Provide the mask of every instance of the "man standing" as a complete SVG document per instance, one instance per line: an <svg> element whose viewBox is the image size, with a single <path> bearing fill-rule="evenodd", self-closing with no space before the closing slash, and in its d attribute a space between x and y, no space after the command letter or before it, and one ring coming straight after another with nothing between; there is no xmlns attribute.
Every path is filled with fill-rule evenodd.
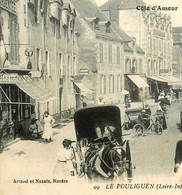
<svg viewBox="0 0 182 195"><path fill-rule="evenodd" d="M182 140L181 140L177 142L175 156L175 164L174 171L177 175L178 178L181 178L182 181L181 175L182 177L182 163L181 165L182 161Z"/></svg>

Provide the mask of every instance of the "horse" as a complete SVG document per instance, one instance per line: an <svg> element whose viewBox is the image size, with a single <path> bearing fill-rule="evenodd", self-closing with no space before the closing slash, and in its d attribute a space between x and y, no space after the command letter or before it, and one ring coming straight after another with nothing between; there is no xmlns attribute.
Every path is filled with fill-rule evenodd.
<svg viewBox="0 0 182 195"><path fill-rule="evenodd" d="M123 179L123 174L126 170L128 178L132 176L131 169L131 163L125 159L127 159L127 157L126 153L123 149L121 145L114 145L111 143L101 143L100 145L98 144L94 144L90 146L90 148L86 151L85 156L85 172L87 176L90 181L102 181L102 180L106 181L113 180L117 178L119 179Z"/></svg>

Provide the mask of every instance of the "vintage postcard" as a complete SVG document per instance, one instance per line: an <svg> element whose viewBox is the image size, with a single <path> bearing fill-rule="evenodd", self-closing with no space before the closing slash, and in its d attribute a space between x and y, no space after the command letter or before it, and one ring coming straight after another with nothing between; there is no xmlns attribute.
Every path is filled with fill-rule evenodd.
<svg viewBox="0 0 182 195"><path fill-rule="evenodd" d="M182 194L182 19L182 2L178 0L0 0L0 195L32 195L105 194Z"/></svg>

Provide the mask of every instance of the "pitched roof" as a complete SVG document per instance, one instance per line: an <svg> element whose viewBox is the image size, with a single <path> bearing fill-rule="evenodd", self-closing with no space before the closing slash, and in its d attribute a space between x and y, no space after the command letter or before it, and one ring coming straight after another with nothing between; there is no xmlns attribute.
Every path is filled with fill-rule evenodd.
<svg viewBox="0 0 182 195"><path fill-rule="evenodd" d="M125 31L121 29L119 25L115 22L113 22L111 23L115 31L121 38L125 43L124 44L124 51L129 52L134 52L134 51L130 46L129 48L128 42L133 41L133 37L131 37L128 35L127 35ZM136 46L136 52L138 53L143 54L145 53L137 44Z"/></svg>
<svg viewBox="0 0 182 195"><path fill-rule="evenodd" d="M111 9L115 9L119 10L126 9L134 9L139 5L147 5L142 1L144 0L110 0L104 4L100 7L102 11L109 11Z"/></svg>
<svg viewBox="0 0 182 195"><path fill-rule="evenodd" d="M104 24L99 25L99 29L95 29L93 26L92 21L94 20L90 20L91 18L93 19L97 17L98 17L101 23L103 22L101 21L108 21L108 20L105 16L101 11L99 8L93 1L89 0L70 0L70 1L73 5L81 17L87 22L91 29L95 32L97 36L102 37L109 38L107 39L121 41L121 39L119 35L114 32L112 28L112 23L111 25L111 29L109 33L107 31L106 33L106 28Z"/></svg>

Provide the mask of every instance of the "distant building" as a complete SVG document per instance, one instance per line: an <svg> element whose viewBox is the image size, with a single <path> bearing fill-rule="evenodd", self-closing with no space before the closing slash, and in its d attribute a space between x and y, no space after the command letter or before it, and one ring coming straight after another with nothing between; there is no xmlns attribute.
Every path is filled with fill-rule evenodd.
<svg viewBox="0 0 182 195"><path fill-rule="evenodd" d="M149 87L146 82L146 78L144 76L143 71L144 63L143 65L145 53L136 43L136 39L133 37L128 36L119 26L113 20L112 24L115 31L121 38L124 44L124 74L124 85L125 89L129 92L131 100L132 101L140 101L147 98L149 94L148 95L149 90L148 89Z"/></svg>
<svg viewBox="0 0 182 195"><path fill-rule="evenodd" d="M79 52L79 63L77 66L79 72L82 77L79 81L75 82L75 84L78 88L80 87L83 92L85 91L86 100L88 103L99 104L102 102L102 104L115 104L124 102L124 95L122 92L124 88L124 51L123 42L121 38L115 31L112 26L112 23L105 17L97 6L93 1L87 0L71 0L72 5L74 6L77 12L77 20L79 24L77 26L77 32L79 36L78 40Z"/></svg>
<svg viewBox="0 0 182 195"><path fill-rule="evenodd" d="M76 13L74 7L70 6L69 0L46 0L10 1L6 0L0 2L0 36L4 42L8 57L4 65L3 70L0 74L1 98L2 111L3 119L8 117L12 120L17 121L26 121L34 117L42 119L43 113L47 110L51 115L60 114L63 112L68 113L71 109L76 108L80 100L75 96L75 92L73 84L74 77L77 73L76 67L77 61L77 42L75 32L75 23Z"/></svg>
<svg viewBox="0 0 182 195"><path fill-rule="evenodd" d="M173 30L173 58L173 75L181 79L182 79L182 27L174 27Z"/></svg>
<svg viewBox="0 0 182 195"><path fill-rule="evenodd" d="M145 6L145 3L141 0L131 1L133 0L110 0L102 5L101 8L102 12L109 17L111 21L117 22L122 29L130 36L136 38L136 42L141 49L145 52L145 55L143 64L145 65L142 69L148 80L150 87L150 92L162 89L169 86L176 82L172 77L172 49L173 45L172 28L170 17L163 14L159 11L154 11L150 9L147 11L138 10L136 6Z"/></svg>

